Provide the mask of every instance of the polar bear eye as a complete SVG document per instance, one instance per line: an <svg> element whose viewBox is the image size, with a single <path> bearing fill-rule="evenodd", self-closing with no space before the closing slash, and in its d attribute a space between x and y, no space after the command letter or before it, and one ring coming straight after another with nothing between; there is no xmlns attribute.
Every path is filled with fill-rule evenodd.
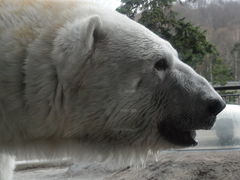
<svg viewBox="0 0 240 180"><path fill-rule="evenodd" d="M162 70L166 70L168 66L167 61L165 58L162 58L156 62L154 66L155 69L159 71Z"/></svg>

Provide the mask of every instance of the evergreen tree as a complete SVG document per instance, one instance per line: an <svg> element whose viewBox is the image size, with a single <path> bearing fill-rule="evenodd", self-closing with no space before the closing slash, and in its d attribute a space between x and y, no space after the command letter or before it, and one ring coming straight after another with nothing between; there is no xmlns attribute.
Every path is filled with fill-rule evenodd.
<svg viewBox="0 0 240 180"><path fill-rule="evenodd" d="M188 22L183 18L178 18L177 13L172 10L172 5L178 1L176 0L121 0L122 4L117 10L122 13L144 25L145 26L161 37L168 40L178 51L180 59L191 66L196 69L199 64L203 63L205 57L210 54L214 57L219 59L217 53L216 48L212 44L207 41L204 31L200 30L200 28ZM217 64L212 66L214 68L220 68L220 65L222 70L213 69L212 74L214 82L220 82L220 77L227 75L224 79L229 79L229 69L220 61L216 59L211 62L217 62Z"/></svg>
<svg viewBox="0 0 240 180"><path fill-rule="evenodd" d="M213 84L217 84L224 85L227 81L232 80L233 80L233 76L229 67L223 63L223 61L218 55L214 60L215 62L213 63L212 74L213 79L212 80Z"/></svg>
<svg viewBox="0 0 240 180"><path fill-rule="evenodd" d="M233 66L234 72L234 77L237 81L238 80L240 79L240 42L237 42L232 49L231 52L233 59L233 65L234 67Z"/></svg>

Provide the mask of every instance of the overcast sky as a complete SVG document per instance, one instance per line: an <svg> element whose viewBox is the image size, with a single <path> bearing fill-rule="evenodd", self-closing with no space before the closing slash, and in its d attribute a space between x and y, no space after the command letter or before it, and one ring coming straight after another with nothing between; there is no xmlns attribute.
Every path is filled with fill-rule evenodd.
<svg viewBox="0 0 240 180"><path fill-rule="evenodd" d="M99 0L108 6L110 6L112 8L117 9L115 8L119 7L121 0ZM225 1L240 1L240 0L222 0ZM214 1L212 0L207 0L210 1ZM186 0L181 0L184 1ZM202 0L198 0L200 1Z"/></svg>
<svg viewBox="0 0 240 180"><path fill-rule="evenodd" d="M120 0L110 0L112 3L112 7L117 8L120 4ZM105 1L106 1L107 0L105 0Z"/></svg>
<svg viewBox="0 0 240 180"><path fill-rule="evenodd" d="M114 9L117 9L115 8L119 7L120 3L120 0L95 0L97 1L101 1L99 2L105 5Z"/></svg>

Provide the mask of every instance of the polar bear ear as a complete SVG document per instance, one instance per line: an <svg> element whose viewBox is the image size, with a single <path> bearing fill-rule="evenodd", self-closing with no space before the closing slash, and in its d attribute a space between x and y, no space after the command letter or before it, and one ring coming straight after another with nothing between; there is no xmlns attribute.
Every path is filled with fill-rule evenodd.
<svg viewBox="0 0 240 180"><path fill-rule="evenodd" d="M93 47L93 45L96 39L102 34L101 31L102 23L100 17L96 15L93 16L76 20L72 22L68 23L58 32L58 36L55 40L55 48L57 49L65 55L77 55L79 56L84 55L90 51Z"/></svg>
<svg viewBox="0 0 240 180"><path fill-rule="evenodd" d="M70 79L77 74L81 66L94 48L94 43L98 40L105 36L102 29L102 22L99 16L95 15L70 22L64 25L58 32L57 36L54 41L54 46L53 55L56 60L56 64L58 73L62 75L64 79Z"/></svg>

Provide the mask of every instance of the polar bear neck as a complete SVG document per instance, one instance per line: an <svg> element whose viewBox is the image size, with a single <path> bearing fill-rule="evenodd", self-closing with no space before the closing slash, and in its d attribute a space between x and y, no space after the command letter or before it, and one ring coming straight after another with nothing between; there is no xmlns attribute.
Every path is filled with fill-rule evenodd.
<svg viewBox="0 0 240 180"><path fill-rule="evenodd" d="M9 123L9 119L17 119L13 117L19 117L16 123L22 129L28 128L25 126L30 118L21 112L25 111L22 108L27 104L31 106L31 100L26 99L25 94L26 89L25 85L27 76L26 71L26 65L32 66L32 71L37 72L40 76L45 77L48 84L54 84L50 89L54 92L56 82L52 82L49 78L50 77L37 66L33 67L33 63L28 61L29 51L30 48L35 49L37 55L39 53L46 68L52 68L50 57L43 57L43 52L37 52L38 50L34 47L36 43L42 43L46 48L44 52L50 55L53 48L52 43L53 39L56 37L59 27L63 26L68 22L82 16L81 9L86 9L91 13L96 13L93 4L86 3L85 1L80 2L76 0L72 1L36 0L0 0L0 54L3 54L0 58L0 70L4 69L5 74L0 76L0 86L5 88L0 90L0 102L1 110L0 115L2 120L0 122L0 132L3 132L1 128L7 128L11 131ZM39 125L45 123L40 123L42 119L46 119L46 128L48 127L47 118L57 118L55 111L47 112L47 110L43 110L46 117L40 116L35 119L40 122L35 124L36 128ZM59 134L60 127L50 130L47 136L53 136L53 134ZM0 138L6 140L13 139L16 137L8 137L0 133ZM13 102L11 106L5 106L9 101ZM89 8L79 8L79 6L89 6ZM19 132L19 137L26 136L20 132ZM41 128L42 134L44 134L44 128ZM42 103L46 105L49 104L47 101ZM9 83L4 83L6 78ZM9 136L11 134L18 134L9 132ZM39 85L35 84L37 89ZM60 16L62 18L55 18ZM14 112L12 114L8 112Z"/></svg>

